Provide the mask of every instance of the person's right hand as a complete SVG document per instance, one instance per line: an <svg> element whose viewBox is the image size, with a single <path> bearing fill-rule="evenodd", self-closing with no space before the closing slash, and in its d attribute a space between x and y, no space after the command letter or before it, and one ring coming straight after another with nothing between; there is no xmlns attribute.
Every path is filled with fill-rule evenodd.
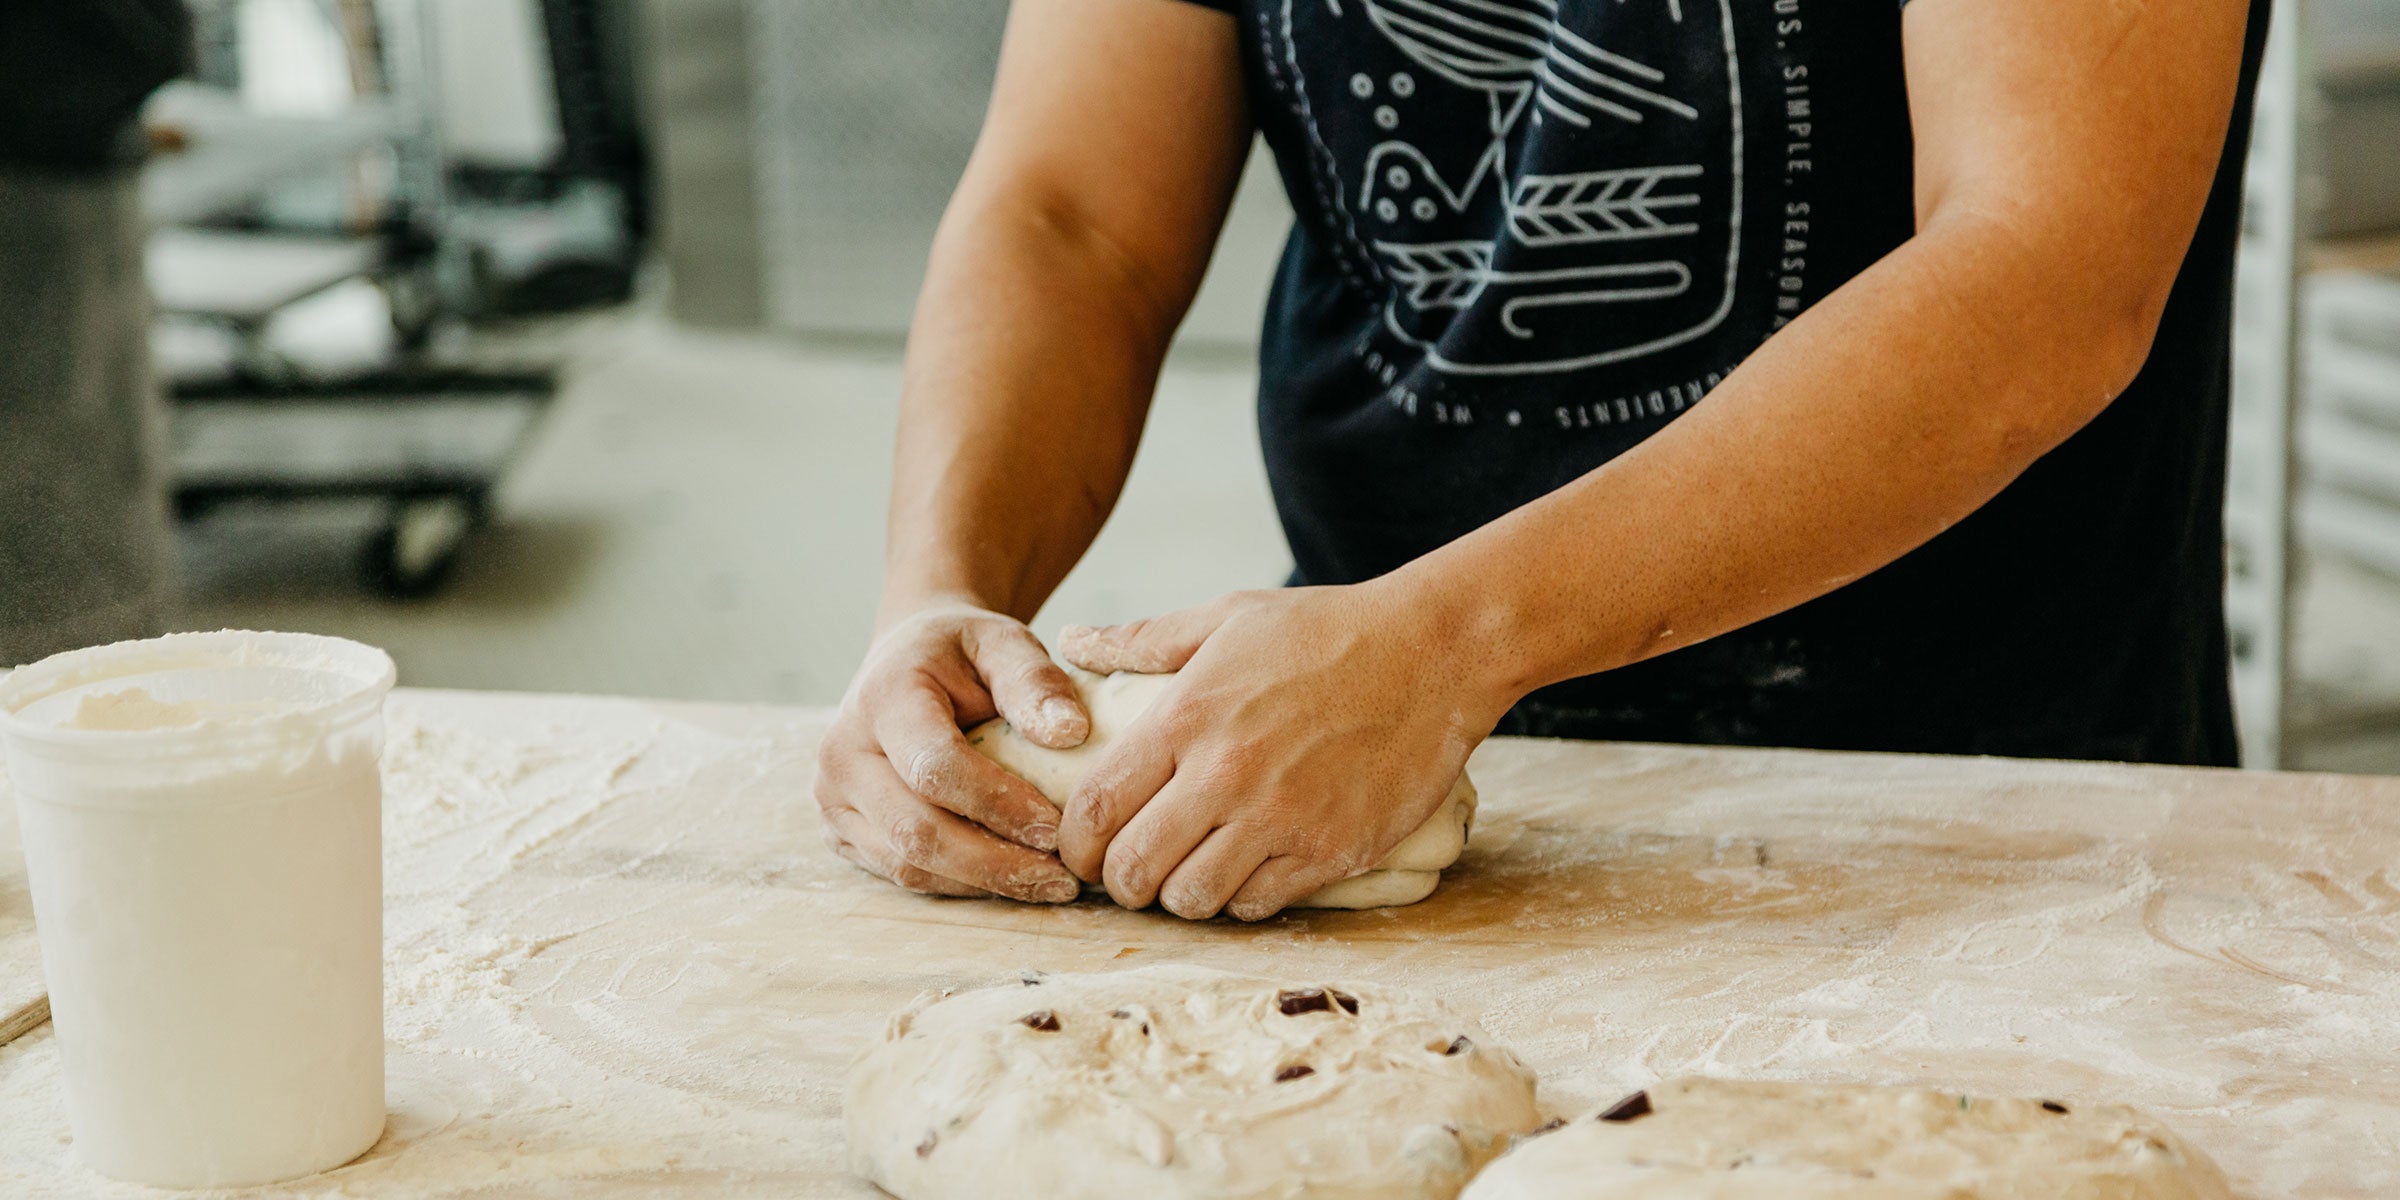
<svg viewBox="0 0 2400 1200"><path fill-rule="evenodd" d="M959 604L923 610L889 629L871 648L820 747L814 794L823 814L827 845L855 865L915 892L951 896L998 895L1027 902L1062 903L1076 899L1082 885L1055 857L1061 813L1030 784L979 754L963 739L962 730L995 716L1005 717L1035 743L1060 750L1080 745L1089 734L1089 718L1068 679L1026 624L999 613Z"/></svg>

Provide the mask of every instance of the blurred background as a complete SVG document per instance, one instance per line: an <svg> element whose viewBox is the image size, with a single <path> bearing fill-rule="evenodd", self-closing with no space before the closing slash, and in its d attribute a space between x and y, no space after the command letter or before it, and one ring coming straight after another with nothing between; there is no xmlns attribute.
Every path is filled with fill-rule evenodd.
<svg viewBox="0 0 2400 1200"><path fill-rule="evenodd" d="M388 647L409 684L811 704L837 700L870 630L903 335L932 230L974 139L1006 9L996 0L82 0L5 18L0 83L0 406L0 661L156 628L273 627L339 634ZM2400 5L2388 0L2285 0L2260 114L2242 278L2229 533L2245 755L2252 764L2400 773ZM1254 160L1204 292L1175 349L1132 486L1098 546L1036 625L1123 620L1281 579L1288 566L1254 443L1251 359L1268 273L1289 220L1273 172ZM70 415L21 420L25 396L72 394Z"/></svg>

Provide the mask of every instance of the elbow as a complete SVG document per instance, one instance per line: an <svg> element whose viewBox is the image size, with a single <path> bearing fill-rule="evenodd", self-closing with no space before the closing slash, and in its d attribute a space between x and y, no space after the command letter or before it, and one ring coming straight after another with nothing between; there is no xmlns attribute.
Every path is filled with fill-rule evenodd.
<svg viewBox="0 0 2400 1200"><path fill-rule="evenodd" d="M1991 405L1988 432L2000 457L2028 463L2092 421L2131 386L2157 353L2178 353L2178 347L2158 345L2158 336L2189 239L2168 242L2101 221L2064 219L2059 213L2023 206L1982 206L1948 205L1920 237L1953 253L1950 260L1980 284L1965 290L1960 316L2003 370L1992 382L2008 402Z"/></svg>
<svg viewBox="0 0 2400 1200"><path fill-rule="evenodd" d="M2112 288L2087 293L2077 301L2045 303L2049 320L2034 322L2019 350L2031 372L2018 394L2020 402L2001 406L1995 448L2000 459L2026 466L2092 422L2134 384L2156 354L2175 350L2157 344L2170 286Z"/></svg>
<svg viewBox="0 0 2400 1200"><path fill-rule="evenodd" d="M936 254L952 250L968 260L987 260L1001 246L1025 260L1039 263L1039 276L1090 306L1092 318L1109 322L1129 342L1162 354L1198 286L1198 268L1185 269L1126 227L1124 219L1112 220L1069 186L1031 170L994 171L962 185L936 237Z"/></svg>
<svg viewBox="0 0 2400 1200"><path fill-rule="evenodd" d="M2130 387L2153 355L2159 321L2156 315L2130 312L2090 319L2048 341L2049 345L2024 347L2038 366L2033 386L2019 392L2019 403L1996 406L1987 432L1989 460L2012 475L2055 448L2098 417Z"/></svg>
<svg viewBox="0 0 2400 1200"><path fill-rule="evenodd" d="M2173 282L2172 277L2158 284L2115 297L2089 315L2086 326L2090 332L2082 354L2087 384L2098 395L2087 421L2131 386L2161 349L2157 341Z"/></svg>

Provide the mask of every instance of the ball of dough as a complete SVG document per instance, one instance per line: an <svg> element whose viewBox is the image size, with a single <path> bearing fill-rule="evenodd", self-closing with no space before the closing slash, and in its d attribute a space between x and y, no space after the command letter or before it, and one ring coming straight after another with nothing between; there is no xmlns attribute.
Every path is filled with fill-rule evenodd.
<svg viewBox="0 0 2400 1200"><path fill-rule="evenodd" d="M922 997L897 1015L852 1067L844 1106L852 1170L904 1200L1042 1197L1046 1200L1238 1200L1309 1197L1325 1200L1447 1200L1513 1136L1538 1125L1533 1074L1474 1023L1438 1004L1372 985L1265 979L1172 964L1107 974L1039 976L960 994Z"/></svg>
<svg viewBox="0 0 2400 1200"><path fill-rule="evenodd" d="M1120 673L1103 676L1067 668L1091 716L1091 731L1085 742L1071 750L1055 750L1035 744L1004 719L986 722L968 731L967 739L978 751L1023 778L1054 803L1063 805L1111 742L1138 719L1164 691L1174 676ZM1440 807L1368 872L1333 884L1298 902L1294 907L1359 909L1412 904L1429 896L1437 887L1441 871L1456 862L1469 836L1479 798L1463 771Z"/></svg>
<svg viewBox="0 0 2400 1200"><path fill-rule="evenodd" d="M1990 1099L1917 1089L1689 1079L1671 1080L1519 1144L1474 1181L1462 1200L1944 1200L2229 1200L2228 1182L2212 1162L2156 1121L2130 1108L2026 1099Z"/></svg>

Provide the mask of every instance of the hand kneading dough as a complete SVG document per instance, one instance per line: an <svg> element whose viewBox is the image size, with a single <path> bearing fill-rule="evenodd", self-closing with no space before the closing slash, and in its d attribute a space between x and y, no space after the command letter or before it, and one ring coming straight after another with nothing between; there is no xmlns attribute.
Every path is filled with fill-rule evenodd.
<svg viewBox="0 0 2400 1200"><path fill-rule="evenodd" d="M1248 977L1175 964L1106 974L1039 976L955 995L920 996L852 1066L844 1107L852 1170L904 1200L982 1200L998 1196L1059 1200L1450 1200L1478 1167L1539 1121L1532 1072L1473 1023L1437 1004L1375 986Z"/></svg>
<svg viewBox="0 0 2400 1200"><path fill-rule="evenodd" d="M2229 1200L2229 1184L2215 1165L2156 1121L2130 1108L2022 1099L1989 1099L1925 1090L1693 1079L1673 1080L1520 1144L1475 1180L1464 1200Z"/></svg>
<svg viewBox="0 0 2400 1200"><path fill-rule="evenodd" d="M987 757L1027 780L1054 803L1063 805L1109 744L1156 700L1174 676L1121 673L1104 676L1067 668L1091 715L1091 733L1083 744L1071 750L1053 750L1034 744L1003 719L986 722L967 732L967 740ZM1406 905L1422 901L1437 888L1441 871L1455 862L1464 848L1476 810L1478 794L1463 773L1439 809L1368 872L1330 885L1297 903L1294 907L1358 909Z"/></svg>

